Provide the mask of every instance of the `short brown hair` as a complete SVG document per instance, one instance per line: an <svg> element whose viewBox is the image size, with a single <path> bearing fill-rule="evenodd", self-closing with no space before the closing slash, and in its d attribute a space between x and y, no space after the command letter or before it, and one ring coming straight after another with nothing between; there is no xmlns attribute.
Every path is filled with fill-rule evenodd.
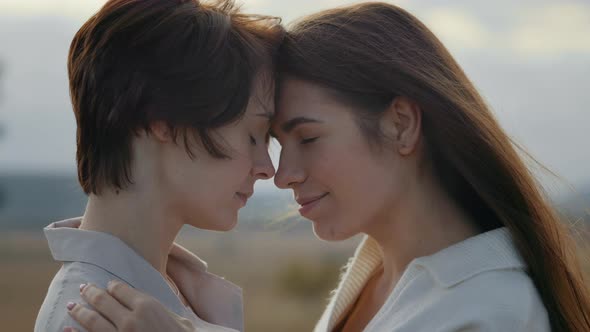
<svg viewBox="0 0 590 332"><path fill-rule="evenodd" d="M71 44L68 61L71 100L77 123L77 157L79 181L85 192L97 194L105 185L121 189L132 182L130 173L132 137L141 130L149 131L149 125L155 121L164 121L173 131L175 138L179 133L183 135L187 152L192 158L186 135L190 132L200 141L209 154L218 158L228 157L210 134L211 130L238 120L243 115L252 91L253 81L261 66L271 63L283 35L279 19L272 17L242 14L232 0L206 4L193 0L110 0L79 29Z"/></svg>

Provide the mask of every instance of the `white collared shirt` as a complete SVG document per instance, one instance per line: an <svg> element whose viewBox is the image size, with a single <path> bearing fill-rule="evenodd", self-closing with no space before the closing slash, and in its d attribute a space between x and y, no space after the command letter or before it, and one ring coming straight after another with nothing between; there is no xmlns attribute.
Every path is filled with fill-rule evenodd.
<svg viewBox="0 0 590 332"><path fill-rule="evenodd" d="M513 331L542 332L551 331L548 315L538 292L526 271L526 266L514 245L509 230L504 227L472 237L429 256L416 258L408 265L394 289L378 312L365 328L365 332L393 331L398 332L438 332L469 331L504 332ZM382 261L381 251L376 241L366 236L357 249L345 274L314 331L319 332L332 331L344 317L347 311L355 302L365 284Z"/></svg>
<svg viewBox="0 0 590 332"><path fill-rule="evenodd" d="M206 263L178 244L174 244L168 256L167 272L185 297L192 308L187 308L156 269L122 241L116 237L106 233L78 229L82 218L76 218L50 224L44 230L53 258L63 264L51 283L38 315L35 326L34 332L57 331L61 332L65 326L73 326L85 330L67 314L66 304L70 301L78 303L84 303L79 293L79 286L83 283L92 283L105 289L109 280L120 280L158 300L171 311L192 321L199 331L219 331L228 332L243 331L243 306L241 289L233 284L208 272Z"/></svg>

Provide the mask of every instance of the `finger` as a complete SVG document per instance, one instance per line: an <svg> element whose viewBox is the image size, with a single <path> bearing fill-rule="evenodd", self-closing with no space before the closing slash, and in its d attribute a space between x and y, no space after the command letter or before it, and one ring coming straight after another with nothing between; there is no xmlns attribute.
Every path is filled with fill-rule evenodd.
<svg viewBox="0 0 590 332"><path fill-rule="evenodd" d="M110 322L95 311L87 308L80 304L69 302L67 306L69 315L81 325L85 328L90 332L115 332L116 330L112 323Z"/></svg>
<svg viewBox="0 0 590 332"><path fill-rule="evenodd" d="M113 280L108 283L107 289L108 293L130 310L134 309L139 300L147 296L126 284L116 280Z"/></svg>
<svg viewBox="0 0 590 332"><path fill-rule="evenodd" d="M73 327L65 327L63 331L64 332L80 332L79 330Z"/></svg>
<svg viewBox="0 0 590 332"><path fill-rule="evenodd" d="M97 287L93 284L83 285L80 288L81 295L84 300L94 308L97 312L116 326L120 326L124 317L130 313L130 310L122 304L105 290Z"/></svg>

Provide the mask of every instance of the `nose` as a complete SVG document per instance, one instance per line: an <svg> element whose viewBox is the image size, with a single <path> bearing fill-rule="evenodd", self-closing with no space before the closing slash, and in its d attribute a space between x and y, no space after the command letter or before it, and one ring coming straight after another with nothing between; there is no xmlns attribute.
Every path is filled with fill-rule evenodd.
<svg viewBox="0 0 590 332"><path fill-rule="evenodd" d="M254 178L258 179L265 180L272 178L275 174L275 169L267 149L265 149L263 153L261 153L259 158L257 158L254 164L253 168L253 172Z"/></svg>
<svg viewBox="0 0 590 332"><path fill-rule="evenodd" d="M276 186L281 189L286 189L293 188L296 184L304 182L305 176L303 169L298 165L296 156L288 153L284 147L281 151L278 170L275 175L274 181Z"/></svg>

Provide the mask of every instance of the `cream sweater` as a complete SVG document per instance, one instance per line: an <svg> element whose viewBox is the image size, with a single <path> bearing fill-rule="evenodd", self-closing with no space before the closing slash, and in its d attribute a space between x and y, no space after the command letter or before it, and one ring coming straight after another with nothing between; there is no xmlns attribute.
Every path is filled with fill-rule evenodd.
<svg viewBox="0 0 590 332"><path fill-rule="evenodd" d="M468 239L444 249L430 256L416 258L408 266L385 303L363 331L369 332L394 331L398 332L435 331L441 332L460 331L524 331L539 332L550 331L548 315L536 288L526 271L526 266L516 249L507 228L500 228ZM319 332L332 331L343 317L349 307L354 303L371 274L380 265L382 258L378 244L371 238L365 237L357 249L337 289L314 331Z"/></svg>

